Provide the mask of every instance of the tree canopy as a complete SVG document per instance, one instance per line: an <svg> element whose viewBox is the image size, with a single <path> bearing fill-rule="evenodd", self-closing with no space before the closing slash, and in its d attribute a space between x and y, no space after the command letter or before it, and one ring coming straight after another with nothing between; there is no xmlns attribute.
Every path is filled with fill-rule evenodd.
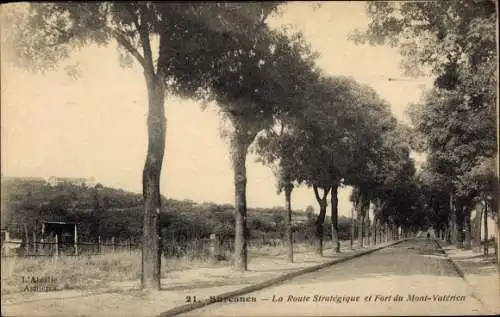
<svg viewBox="0 0 500 317"><path fill-rule="evenodd" d="M496 132L498 116L497 101L497 69L498 59L496 29L497 7L494 2L486 0L472 1L418 2L371 2L366 5L370 21L367 29L354 31L350 37L357 42L378 45L387 44L398 48L402 56L403 68L410 75L427 74L435 77L434 86L421 99L419 103L411 105L408 111L414 131L412 146L415 150L427 152L427 161L418 179L425 197L426 208L433 211L432 218L438 228L449 228L461 242L461 228L465 228L466 236L470 229L470 209L475 200L485 200L487 196L494 213L497 209L497 195L492 193L498 190L498 174L493 163L497 159L498 141Z"/></svg>

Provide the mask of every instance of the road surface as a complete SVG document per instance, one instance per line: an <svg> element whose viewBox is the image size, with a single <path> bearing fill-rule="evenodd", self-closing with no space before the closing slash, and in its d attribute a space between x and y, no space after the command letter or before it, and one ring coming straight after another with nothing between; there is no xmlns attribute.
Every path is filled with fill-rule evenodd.
<svg viewBox="0 0 500 317"><path fill-rule="evenodd" d="M301 276L276 286L234 298L229 301L215 303L179 316L283 316L386 315L439 315L443 314L464 315L479 315L483 310L482 305L470 291L466 283L457 273L452 265L434 242L425 238L409 240L394 246L318 271Z"/></svg>

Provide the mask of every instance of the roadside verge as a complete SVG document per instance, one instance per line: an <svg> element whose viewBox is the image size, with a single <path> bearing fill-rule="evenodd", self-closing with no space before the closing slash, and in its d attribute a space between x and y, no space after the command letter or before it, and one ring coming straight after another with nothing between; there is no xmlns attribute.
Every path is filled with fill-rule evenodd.
<svg viewBox="0 0 500 317"><path fill-rule="evenodd" d="M351 255L313 266L302 269L273 278L266 281L229 292L213 296L211 298L193 303L182 305L168 310L158 315L158 317L171 317L207 306L216 302L217 300L239 296L280 284L288 280L296 277L305 274L320 270L324 268L356 258L365 255L375 252L382 249L396 245L407 240L403 239L381 245L377 247Z"/></svg>
<svg viewBox="0 0 500 317"><path fill-rule="evenodd" d="M489 263L482 258L481 254L475 253L471 250L467 250L459 249L453 246L449 246L443 247L443 241L433 240L446 256L447 260L451 263L457 273L466 283L469 288L472 297L479 301L485 310L485 314L496 314L500 313L500 286L499 273L496 265Z"/></svg>

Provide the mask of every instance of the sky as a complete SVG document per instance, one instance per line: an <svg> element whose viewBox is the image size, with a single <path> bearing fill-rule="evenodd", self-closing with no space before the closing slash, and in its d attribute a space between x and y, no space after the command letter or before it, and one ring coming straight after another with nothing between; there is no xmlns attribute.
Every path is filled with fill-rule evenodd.
<svg viewBox="0 0 500 317"><path fill-rule="evenodd" d="M146 122L146 109L147 99L145 83L141 70L137 65L129 69L122 68L118 62L116 44L105 48L89 47L77 52L69 63L78 62L82 75L77 79L71 79L62 71L37 76L10 66L2 55L1 106L1 170L3 176L44 177L54 176L67 177L93 177L101 184L141 193L141 178L147 145ZM281 15L269 23L274 27L284 24L292 24L304 33L306 38L320 55L318 65L331 75L348 75L363 83L370 85L389 103L396 118L405 120L404 113L409 103L417 102L424 87L429 87L430 83L422 79L407 81L388 81L388 77L401 78L398 51L387 47L357 46L346 38L347 33L356 28L366 28L367 22L363 2L325 2L321 8L316 10L307 2L290 2ZM220 118L215 105L203 110L199 103L168 96L166 102L167 130L166 151L161 179L161 191L167 198L188 199L198 202L234 203L234 186L228 145L220 135ZM257 163L255 155L249 154L247 160L247 207L271 207L284 205L284 197L276 194L276 181L270 168ZM318 210L312 189L301 187L294 190L292 197L292 209L304 209L309 205ZM349 215L351 206L348 200L350 187L339 190L339 215Z"/></svg>

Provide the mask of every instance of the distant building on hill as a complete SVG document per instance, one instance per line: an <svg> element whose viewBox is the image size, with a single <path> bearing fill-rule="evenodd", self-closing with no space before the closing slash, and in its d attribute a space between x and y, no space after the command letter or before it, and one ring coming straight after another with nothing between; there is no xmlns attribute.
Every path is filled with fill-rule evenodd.
<svg viewBox="0 0 500 317"><path fill-rule="evenodd" d="M31 183L47 183L47 182L46 178L40 177L17 177L3 176L2 179L2 181L13 181Z"/></svg>
<svg viewBox="0 0 500 317"><path fill-rule="evenodd" d="M98 183L94 177L83 178L65 177L58 177L54 176L48 177L20 177L2 176L2 181L10 182L11 181L25 183L29 183L33 184L38 183L48 184L54 186L64 184L70 184L90 187L94 187Z"/></svg>
<svg viewBox="0 0 500 317"><path fill-rule="evenodd" d="M53 177L49 177L47 181L49 185L54 186L64 184L70 184L82 186L93 187L97 184L97 182L93 177L87 178L79 178L63 177L59 177L51 176Z"/></svg>

